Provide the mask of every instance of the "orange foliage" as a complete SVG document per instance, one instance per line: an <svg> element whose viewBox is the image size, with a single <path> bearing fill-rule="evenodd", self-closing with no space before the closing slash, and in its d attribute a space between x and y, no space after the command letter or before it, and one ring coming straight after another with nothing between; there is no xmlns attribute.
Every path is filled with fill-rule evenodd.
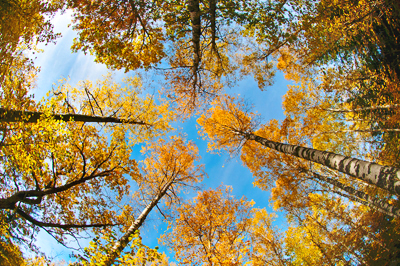
<svg viewBox="0 0 400 266"><path fill-rule="evenodd" d="M247 232L250 225L250 209L254 203L253 201L248 202L245 198L238 200L234 199L230 194L230 188L223 189L220 187L215 190L210 190L200 193L191 201L186 202L176 207L176 217L174 221L170 223L170 227L171 231L162 237L162 241L170 247L175 252L176 258L186 265L200 265L204 263L211 265L242 265L248 258L250 249L247 237Z"/></svg>

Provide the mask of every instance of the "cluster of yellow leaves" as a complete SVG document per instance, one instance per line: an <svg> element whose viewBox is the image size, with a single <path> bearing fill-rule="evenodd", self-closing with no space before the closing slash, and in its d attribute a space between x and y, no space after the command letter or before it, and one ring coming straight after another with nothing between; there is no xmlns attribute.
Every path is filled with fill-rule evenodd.
<svg viewBox="0 0 400 266"><path fill-rule="evenodd" d="M117 260L113 265L149 265L168 266L168 259L164 253L158 253L158 247L152 248L142 244L142 239L140 236L139 231L136 232L130 239L131 244L128 250L124 250ZM84 249L83 255L76 255L82 265L85 266L104 265L104 260L107 256L117 238L113 233L103 231L101 233L101 237L97 237L92 241L90 242L89 246Z"/></svg>
<svg viewBox="0 0 400 266"><path fill-rule="evenodd" d="M253 131L257 125L258 117L256 113L251 112L244 102L237 97L225 95L215 99L211 104L211 107L198 118L197 122L201 127L200 135L209 139L208 148L212 151L217 151L223 149L233 153L237 151L243 141L243 137L239 133L241 132L248 133Z"/></svg>
<svg viewBox="0 0 400 266"><path fill-rule="evenodd" d="M340 113L328 111L337 107L338 95L330 95L321 89L324 84L320 85L316 82L306 77L301 79L300 85L290 85L287 92L283 98L283 108L286 116L285 123L281 127L290 128L293 132L282 132L288 135L288 138L296 132L299 138L301 143L311 142L313 148L321 150L325 150L353 156L360 152L359 145L360 137L350 131L359 129L362 125L349 127L350 122L342 118ZM289 143L294 143L294 140L289 141ZM337 91L342 87L338 86ZM340 108L345 108L342 104ZM328 80L332 81L333 77Z"/></svg>
<svg viewBox="0 0 400 266"><path fill-rule="evenodd" d="M27 127L23 122L13 125L12 129L13 133L7 140L5 147L2 148L1 153L2 162L5 173L11 176L17 172L21 175L19 180L20 184L27 182L28 186L36 187L32 176L41 177L41 185L50 183L51 177L51 168L49 164L45 159L52 156L58 158L66 156L66 150L60 148L60 143L67 143L71 138L71 132L68 131L64 122L56 121L49 117L45 117L38 122ZM11 185L8 189L12 189Z"/></svg>
<svg viewBox="0 0 400 266"><path fill-rule="evenodd" d="M248 228L250 225L251 208L255 202L248 201L244 198L237 200L230 195L231 187L224 188L220 187L215 190L209 190L199 193L193 200L185 202L176 207L176 211L175 220L169 224L170 232L162 236L162 242L170 247L175 253L176 258L182 263L186 265L200 265L204 263L212 265L243 265L248 259L250 248L247 236Z"/></svg>
<svg viewBox="0 0 400 266"><path fill-rule="evenodd" d="M93 116L110 117L118 118L125 122L104 126L107 128L106 132L111 132L112 136L118 141L126 142L125 138L129 138L129 145L149 141L150 139L164 134L171 129L170 122L174 119L175 115L168 102L161 99L156 98L152 95L143 95L141 78L137 76L125 78L121 84L114 82L110 73L100 80L95 83L88 81L83 81L79 83L74 87L70 86L66 80L62 80L56 91L51 96L51 101L47 103L48 107L62 114L76 113ZM143 124L131 124L130 121L134 121Z"/></svg>
<svg viewBox="0 0 400 266"><path fill-rule="evenodd" d="M8 64L6 69L1 72L0 83L1 81L1 90L0 99L1 107L5 109L10 109L19 110L24 109L29 111L33 111L37 105L32 98L32 95L29 95L30 92L35 86L36 77L38 70L34 68L28 64L26 58L23 56L17 56L13 61Z"/></svg>
<svg viewBox="0 0 400 266"><path fill-rule="evenodd" d="M289 80L294 80L295 82L299 82L300 80L300 76L304 71L302 65L297 64L296 65L297 61L294 55L289 52L288 49L282 49L279 51L280 55L277 60L277 64L276 66L279 70L284 71L285 75L285 78Z"/></svg>
<svg viewBox="0 0 400 266"><path fill-rule="evenodd" d="M205 174L203 165L196 165L195 161L199 160L198 149L196 145L191 141L186 142L182 136L172 136L170 141L166 141L162 139L152 143L142 149L142 153L146 155L141 168L142 172L141 179L137 182L143 195L147 197L154 197L160 193L164 187L170 184L171 185L170 189L176 195L187 186L191 187L202 180Z"/></svg>
<svg viewBox="0 0 400 266"><path fill-rule="evenodd" d="M251 258L252 256L252 265L256 266L271 265L280 265L278 266L290 265L286 256L285 251L283 235L276 226L272 225L274 221L277 216L274 213L270 214L264 209L254 209L253 213L252 223L250 227L250 231L252 251Z"/></svg>
<svg viewBox="0 0 400 266"><path fill-rule="evenodd" d="M55 40L59 34L53 33L52 29L53 27L50 22L50 18L54 15L57 10L61 9L63 5L63 1L55 0L51 1L33 0L17 0L13 1L5 1L0 4L0 63L0 72L2 73L7 70L7 65L12 64L14 59L21 55L21 48L27 47L33 50L38 42L43 42L47 43Z"/></svg>
<svg viewBox="0 0 400 266"><path fill-rule="evenodd" d="M311 204L311 213L307 211L305 215L295 211L291 213L292 226L287 230L285 240L286 246L293 259L293 265L303 265L308 263L313 264L329 264L346 265L347 261L351 261L354 254L350 253L352 246L347 243L343 242L342 236L346 234L346 230L342 228L343 224L338 221L335 216L341 213L345 210L345 206L341 205L340 200L332 201L332 199L327 199L326 195L310 194L310 202L315 202L321 205ZM330 204L322 207L322 202ZM343 256L347 252L349 252L348 257Z"/></svg>
<svg viewBox="0 0 400 266"><path fill-rule="evenodd" d="M10 227L7 223L5 217L1 216L0 219L0 263L3 265L25 265L24 263L24 259L21 251L19 247L13 243L13 241L10 236Z"/></svg>
<svg viewBox="0 0 400 266"><path fill-rule="evenodd" d="M398 262L395 257L399 250L393 243L394 239L390 239L389 234L392 238L398 231L398 225L390 222L381 214L368 211L366 207L362 206L349 208L349 204L338 198L334 198L326 194L309 194L309 204L311 208L291 212L289 216L291 225L286 232L286 236L284 240L287 253L291 258L292 265L317 264L323 264L346 265L350 264L381 265L390 262Z"/></svg>
<svg viewBox="0 0 400 266"><path fill-rule="evenodd" d="M79 50L88 51L92 54L96 55L96 61L105 64L114 69L125 69L125 72L139 68L145 68L157 64L165 55L163 49L163 44L164 38L162 29L157 21L160 3L157 1L154 3L139 1L127 1L123 2L113 1L102 1L80 0L74 2L71 7L74 9L74 24L73 28L79 32L79 38L75 38L72 49L76 51Z"/></svg>

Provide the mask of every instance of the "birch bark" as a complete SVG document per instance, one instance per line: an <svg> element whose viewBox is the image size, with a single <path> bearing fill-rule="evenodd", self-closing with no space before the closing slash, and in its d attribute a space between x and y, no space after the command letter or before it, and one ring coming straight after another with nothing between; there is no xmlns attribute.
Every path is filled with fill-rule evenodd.
<svg viewBox="0 0 400 266"><path fill-rule="evenodd" d="M333 153L295 145L287 144L271 141L262 137L258 136L254 134L237 131L237 133L249 140L253 140L267 147L283 153L288 154L310 161L321 164L330 168L357 178L365 182L379 187L386 190L395 195L400 195L400 169L393 167L385 166Z"/></svg>

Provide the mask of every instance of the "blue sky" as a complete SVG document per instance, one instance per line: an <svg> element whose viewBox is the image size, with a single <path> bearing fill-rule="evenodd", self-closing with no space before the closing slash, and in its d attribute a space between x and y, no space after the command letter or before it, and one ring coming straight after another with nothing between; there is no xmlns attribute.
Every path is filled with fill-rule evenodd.
<svg viewBox="0 0 400 266"><path fill-rule="evenodd" d="M58 39L56 45L51 44L41 47L45 51L37 56L35 63L42 68L37 81L37 88L34 92L36 99L41 99L57 80L64 78L69 78L72 85L80 80L89 79L94 81L109 71L105 66L93 62L95 57L81 53L71 53L70 47L76 34L67 26L70 22L70 12L63 15L57 15L54 20L55 32L61 32L63 37ZM200 163L204 164L209 177L204 180L203 185L205 189L218 187L222 183L233 187L232 194L237 198L244 196L249 200L253 199L256 203L254 207L261 208L266 207L269 212L273 211L269 204L269 192L263 191L252 186L253 177L247 168L243 167L240 158L231 158L226 154L219 155L207 153L207 143L197 135L196 118L192 118L184 123L179 123L183 130L187 134L187 138L194 141L198 146L202 158ZM227 89L227 93L234 94L239 94L247 99L263 117L263 121L274 119L282 120L284 117L282 109L282 96L286 92L289 82L284 79L281 73L278 73L273 86L264 91L259 90L255 81L250 78L239 82L237 88ZM158 236L163 233L165 226L154 211L141 230L144 243L152 247L159 245L161 251L169 252L157 243ZM68 255L71 251L62 247L44 233L40 233L37 244L49 255L53 256L57 259L63 259L68 260ZM116 82L126 75L121 71L115 71L114 75ZM278 214L278 225L284 223L283 214ZM143 159L139 153L133 156L139 160ZM173 254L168 254L171 262ZM153 86L157 88L157 83Z"/></svg>

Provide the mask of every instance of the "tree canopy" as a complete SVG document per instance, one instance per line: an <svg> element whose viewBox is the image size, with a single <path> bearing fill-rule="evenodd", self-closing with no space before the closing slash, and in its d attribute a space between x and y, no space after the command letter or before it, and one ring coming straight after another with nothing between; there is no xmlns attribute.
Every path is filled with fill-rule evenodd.
<svg viewBox="0 0 400 266"><path fill-rule="evenodd" d="M223 0L154 1L74 0L67 1L14 0L0 2L0 232L0 264L44 265L52 260L42 249L40 232L45 232L62 245L76 248L70 265L167 265L171 263L196 265L398 265L400 258L400 129L399 125L400 29L400 4L394 0L364 1L324 0L302 1L295 0L247 1ZM38 87L41 71L33 58L41 47L58 41L62 34L54 31L54 20L62 13L66 13L75 35L71 49L82 56L88 54L111 71L125 71L125 79L116 78L111 72L95 81L85 80L72 84L65 78L55 82L51 88ZM282 74L290 84L282 98L282 110L263 109L271 113L283 110L283 118L266 120L252 103L254 94L248 84L253 83L261 90L274 91L273 82ZM249 171L240 186L232 181L241 173L227 169L222 176L215 176L218 159L208 159L211 152L242 165ZM150 221L156 221L163 233L158 231L160 248L148 240ZM265 202L256 202L249 196L239 195L251 182ZM235 86L246 87L245 96L234 93ZM32 94L38 90L48 93L42 100ZM189 125L197 125L197 140ZM93 240L88 245L80 246L85 238Z"/></svg>

